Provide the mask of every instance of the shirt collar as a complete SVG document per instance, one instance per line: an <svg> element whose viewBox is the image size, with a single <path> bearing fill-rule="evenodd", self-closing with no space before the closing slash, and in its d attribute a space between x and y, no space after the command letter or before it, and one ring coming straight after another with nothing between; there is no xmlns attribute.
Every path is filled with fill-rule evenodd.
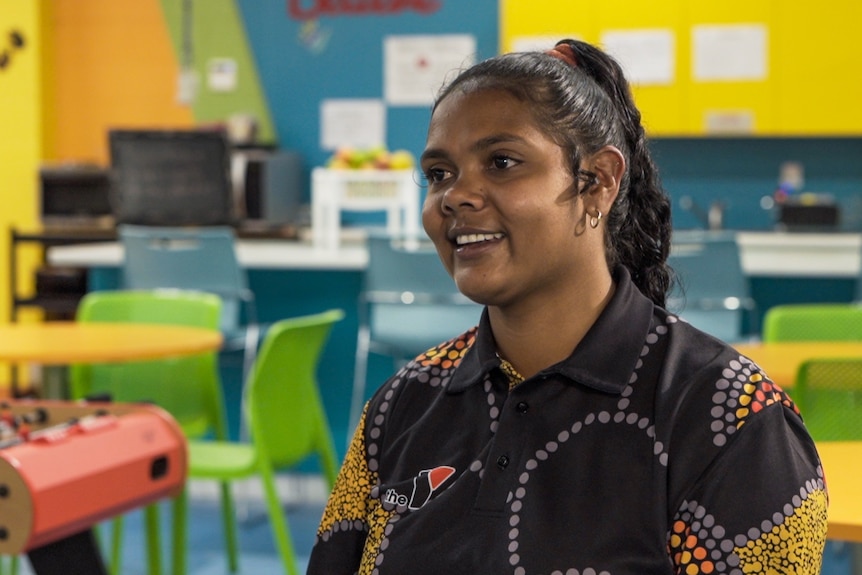
<svg viewBox="0 0 862 575"><path fill-rule="evenodd" d="M606 393L620 394L627 384L640 356L649 328L653 311L653 303L640 292L632 282L628 270L622 266L617 266L614 271L616 290L611 300L571 355L560 363L545 369L542 373L560 375L572 381ZM481 381L491 370L499 367L500 362L491 330L486 307L483 312L474 344L464 357L448 385L448 392L453 393L460 392Z"/></svg>

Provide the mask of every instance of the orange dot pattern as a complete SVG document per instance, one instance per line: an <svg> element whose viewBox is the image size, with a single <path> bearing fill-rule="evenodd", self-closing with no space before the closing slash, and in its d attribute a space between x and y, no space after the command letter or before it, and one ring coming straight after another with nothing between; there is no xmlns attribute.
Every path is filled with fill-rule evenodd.
<svg viewBox="0 0 862 575"><path fill-rule="evenodd" d="M456 368L460 363L464 356L473 344L477 328L473 328L460 336L450 341L430 349L416 358L416 362L423 367L437 367L447 371Z"/></svg>
<svg viewBox="0 0 862 575"><path fill-rule="evenodd" d="M711 428L714 433L713 439L714 445L721 446L726 444L730 436L734 434L743 426L750 416L759 412L769 405L779 403L790 409L798 415L800 411L784 390L764 376L760 368L749 359L740 355L736 360L731 361L715 384L716 392L713 397L714 408L712 412L713 418Z"/></svg>

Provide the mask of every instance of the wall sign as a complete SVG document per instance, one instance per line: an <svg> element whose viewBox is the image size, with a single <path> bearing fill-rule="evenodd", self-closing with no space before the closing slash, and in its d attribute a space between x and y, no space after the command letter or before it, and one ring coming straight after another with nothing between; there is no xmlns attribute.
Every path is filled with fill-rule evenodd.
<svg viewBox="0 0 862 575"><path fill-rule="evenodd" d="M299 20L307 20L314 19L324 16L356 16L397 14L410 11L422 14L430 14L440 10L442 0L288 0L288 14L293 18Z"/></svg>
<svg viewBox="0 0 862 575"><path fill-rule="evenodd" d="M432 104L439 90L461 70L465 69L474 63L476 58L476 39L472 34L443 35L417 35L389 36L384 39L384 88L385 100L389 105L402 106L426 106Z"/></svg>

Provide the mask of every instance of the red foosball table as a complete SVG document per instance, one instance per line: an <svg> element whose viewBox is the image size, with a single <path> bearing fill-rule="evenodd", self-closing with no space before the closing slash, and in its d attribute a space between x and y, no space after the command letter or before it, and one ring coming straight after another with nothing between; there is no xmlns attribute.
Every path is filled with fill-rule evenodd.
<svg viewBox="0 0 862 575"><path fill-rule="evenodd" d="M21 400L0 403L0 554L12 555L26 553L37 575L99 575L107 573L92 532L96 523L161 499L177 496L183 490L187 466L186 441L178 425L165 411L152 405Z"/></svg>

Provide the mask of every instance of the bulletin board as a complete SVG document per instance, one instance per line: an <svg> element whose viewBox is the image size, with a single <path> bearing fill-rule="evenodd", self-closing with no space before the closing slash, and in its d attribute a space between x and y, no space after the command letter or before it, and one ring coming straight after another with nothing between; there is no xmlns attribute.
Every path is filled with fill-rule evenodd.
<svg viewBox="0 0 862 575"><path fill-rule="evenodd" d="M619 0L613 3L583 2L564 3L557 0L500 0L501 51L506 52L529 46L531 39L552 44L554 38L573 37L603 46L615 35L633 38L645 44L654 36L671 45L671 58L663 64L673 71L669 78L659 75L641 83L633 82L633 91L649 134L662 136L723 135L859 135L862 131L862 84L856 77L862 50L855 24L862 20L862 4L854 0L839 0L812 10L810 4L790 5L779 0L727 0L718 4L712 2Z"/></svg>

